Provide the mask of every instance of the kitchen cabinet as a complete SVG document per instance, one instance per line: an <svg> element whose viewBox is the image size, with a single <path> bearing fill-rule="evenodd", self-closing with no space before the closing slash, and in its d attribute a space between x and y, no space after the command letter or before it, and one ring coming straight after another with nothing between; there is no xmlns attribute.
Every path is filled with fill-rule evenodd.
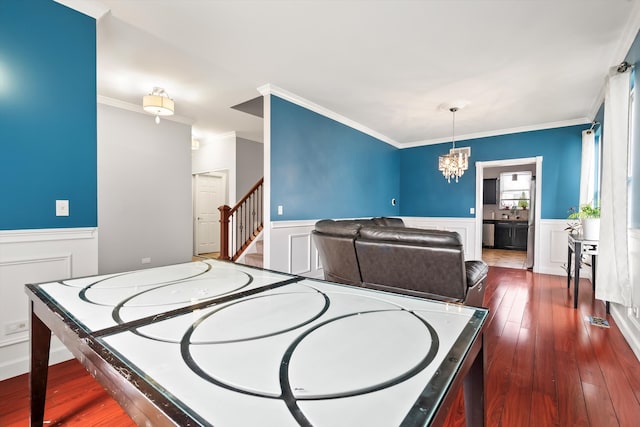
<svg viewBox="0 0 640 427"><path fill-rule="evenodd" d="M527 250L528 230L528 222L506 221L496 221L495 228L495 248L505 249Z"/></svg>
<svg viewBox="0 0 640 427"><path fill-rule="evenodd" d="M527 250L528 230L528 223L515 223L513 229L513 238L512 243L514 249L523 250Z"/></svg>
<svg viewBox="0 0 640 427"><path fill-rule="evenodd" d="M497 204L497 179L493 178L494 179L483 179L483 205L493 205Z"/></svg>

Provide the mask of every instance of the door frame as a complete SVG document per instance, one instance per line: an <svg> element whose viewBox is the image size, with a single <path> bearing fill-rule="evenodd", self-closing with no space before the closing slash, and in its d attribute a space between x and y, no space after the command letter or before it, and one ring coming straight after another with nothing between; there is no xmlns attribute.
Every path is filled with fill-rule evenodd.
<svg viewBox="0 0 640 427"><path fill-rule="evenodd" d="M209 171L196 173L192 174L192 224L193 244L192 253L194 257L198 255L199 238L198 235L197 212L198 212L197 187L196 182L197 176L213 176L221 178L224 180L224 204L229 204L229 189L228 170L216 170L214 171ZM219 222L219 215L218 220Z"/></svg>
<svg viewBox="0 0 640 427"><path fill-rule="evenodd" d="M484 169L489 168L536 164L536 171L535 204L534 217L534 259L533 272L539 272L539 263L534 261L540 259L540 223L542 203L542 156L523 158L476 162L476 198L475 235L474 259L482 259L482 227L484 215L483 208L483 189Z"/></svg>

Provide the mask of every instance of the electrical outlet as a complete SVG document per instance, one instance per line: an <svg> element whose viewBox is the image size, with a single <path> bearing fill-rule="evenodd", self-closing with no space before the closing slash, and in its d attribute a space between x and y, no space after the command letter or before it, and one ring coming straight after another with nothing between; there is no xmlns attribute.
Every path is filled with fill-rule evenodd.
<svg viewBox="0 0 640 427"><path fill-rule="evenodd" d="M141 264L149 264L151 263L151 259L150 257L146 257L141 259Z"/></svg>
<svg viewBox="0 0 640 427"><path fill-rule="evenodd" d="M632 309L632 313L635 318L639 318L640 316L640 311L638 307L637 306L633 306Z"/></svg>
<svg viewBox="0 0 640 427"><path fill-rule="evenodd" d="M25 320L21 321L17 321L13 322L5 323L4 327L4 331L5 335L16 334L22 332L27 331L28 327L28 322Z"/></svg>

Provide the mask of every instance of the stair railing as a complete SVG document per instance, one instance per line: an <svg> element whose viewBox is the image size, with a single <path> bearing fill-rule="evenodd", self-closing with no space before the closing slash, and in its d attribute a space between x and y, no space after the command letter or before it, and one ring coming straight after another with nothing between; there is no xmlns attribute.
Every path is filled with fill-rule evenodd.
<svg viewBox="0 0 640 427"><path fill-rule="evenodd" d="M263 228L263 184L264 178L261 178L243 198L233 207L226 205L219 207L220 215L220 255L219 259L235 261L258 235Z"/></svg>

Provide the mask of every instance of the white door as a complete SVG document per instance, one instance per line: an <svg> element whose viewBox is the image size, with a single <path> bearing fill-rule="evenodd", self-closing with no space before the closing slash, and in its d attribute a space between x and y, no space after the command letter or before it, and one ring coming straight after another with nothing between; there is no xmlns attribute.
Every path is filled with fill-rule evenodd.
<svg viewBox="0 0 640 427"><path fill-rule="evenodd" d="M195 175L195 194L196 198L195 207L195 234L196 242L195 249L196 255L204 253L219 252L220 248L220 215L218 207L225 204L225 190L226 180L224 176L202 175Z"/></svg>

